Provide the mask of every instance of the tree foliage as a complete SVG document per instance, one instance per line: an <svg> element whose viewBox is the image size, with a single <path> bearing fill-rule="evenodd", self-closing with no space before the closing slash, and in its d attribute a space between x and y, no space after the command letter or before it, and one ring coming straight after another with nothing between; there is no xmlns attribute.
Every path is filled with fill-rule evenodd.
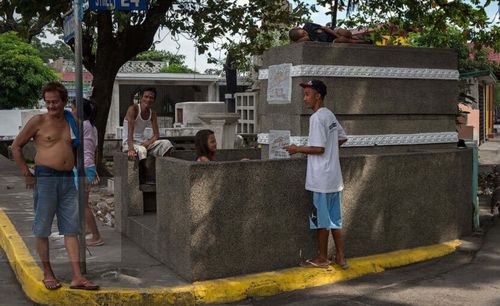
<svg viewBox="0 0 500 306"><path fill-rule="evenodd" d="M331 26L334 28L337 26L337 16L338 12L346 10L346 15L349 16L362 2L366 2L366 0L346 0L348 1L342 0L317 0L317 4L331 9L326 13L332 16ZM315 6L312 6L313 11L317 11Z"/></svg>
<svg viewBox="0 0 500 306"><path fill-rule="evenodd" d="M160 69L160 72L165 73L198 73L185 65L183 64L169 64L171 65L167 65Z"/></svg>
<svg viewBox="0 0 500 306"><path fill-rule="evenodd" d="M167 64L159 70L164 73L197 73L185 65L185 55L171 53L170 51L158 50L150 49L152 50L144 51L136 56L131 60L144 61L159 61L164 62Z"/></svg>
<svg viewBox="0 0 500 306"><path fill-rule="evenodd" d="M164 28L175 37L182 35L194 40L199 53L206 53L215 41L223 49L235 48L235 58L244 59L247 54L261 53L268 46L256 43L257 36L267 35L276 29L281 29L297 23L309 12L306 5L300 0L294 0L295 6L291 11L283 0L253 0L249 2L209 0L188 0L184 1L168 0L150 0L147 11L85 11L83 18L82 30L83 64L93 75L93 97L98 105L96 123L99 133L99 151L101 152L110 105L114 80L119 69L122 65L142 52L147 51L154 42L155 34L159 28ZM21 35L28 41L37 33L41 33L41 25L52 25L51 21L60 32L63 24L63 14L71 8L71 1L27 0L3 0L0 9L0 25L26 34Z"/></svg>
<svg viewBox="0 0 500 306"><path fill-rule="evenodd" d="M184 65L185 59L185 55L172 53L169 51L159 50L155 50L153 49L140 53L131 60L144 61L160 61L165 62L169 65Z"/></svg>
<svg viewBox="0 0 500 306"><path fill-rule="evenodd" d="M34 37L30 43L39 51L41 57L46 63L52 60L56 60L59 58L63 58L69 60L74 60L74 53L68 45L61 40L57 40L53 43L42 42L38 37Z"/></svg>
<svg viewBox="0 0 500 306"><path fill-rule="evenodd" d="M377 35L389 35L393 38L412 32L422 33L425 38L425 47L449 47L451 40L446 38L448 29L458 30L463 37L460 41L471 41L476 47L484 46L500 50L499 24L490 24L485 9L492 2L488 0L483 4L478 0L467 1L463 0L371 0L359 2L356 12L342 23L349 27L366 28L375 29Z"/></svg>
<svg viewBox="0 0 500 306"><path fill-rule="evenodd" d="M58 79L57 76L49 67L45 66L38 52L35 48L18 37L15 32L0 33L0 109L10 109L16 107L31 107L36 104L40 96L40 89L46 82Z"/></svg>
<svg viewBox="0 0 500 306"><path fill-rule="evenodd" d="M500 67L497 63L493 62L488 59L488 53L493 50L490 48L481 48L468 42L467 37L463 34L462 30L456 27L447 26L446 31L435 33L425 30L418 32L410 33L408 37L411 45L419 47L434 47L434 46L454 49L457 53L458 59L458 67L461 72L476 71L489 69L494 72L500 72Z"/></svg>
<svg viewBox="0 0 500 306"><path fill-rule="evenodd" d="M71 1L65 1L39 0L34 1L26 0L0 0L0 33L3 33L11 31L17 32L19 36L29 42L36 36L40 34L49 25L53 24L54 21L61 17L64 12L68 11L71 6Z"/></svg>

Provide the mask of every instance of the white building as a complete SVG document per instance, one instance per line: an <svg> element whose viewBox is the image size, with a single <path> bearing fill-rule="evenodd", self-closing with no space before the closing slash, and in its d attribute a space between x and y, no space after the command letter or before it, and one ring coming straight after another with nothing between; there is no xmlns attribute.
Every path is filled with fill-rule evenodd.
<svg viewBox="0 0 500 306"><path fill-rule="evenodd" d="M128 107L133 103L139 101L139 92L143 89L149 87L154 87L157 92L156 101L153 108L158 114L160 128L166 128L171 127L175 113L175 104L180 102L191 101L219 101L219 95L218 76L187 73L118 73L114 83L112 99L106 131L107 137L112 137L116 136L117 128L121 126Z"/></svg>

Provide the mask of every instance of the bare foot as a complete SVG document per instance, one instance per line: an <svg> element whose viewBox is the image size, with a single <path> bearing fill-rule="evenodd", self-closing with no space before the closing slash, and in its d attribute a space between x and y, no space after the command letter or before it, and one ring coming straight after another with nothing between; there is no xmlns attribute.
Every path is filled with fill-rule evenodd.
<svg viewBox="0 0 500 306"><path fill-rule="evenodd" d="M56 279L54 278L44 278L42 281L46 289L50 290L54 290L62 287L61 283Z"/></svg>

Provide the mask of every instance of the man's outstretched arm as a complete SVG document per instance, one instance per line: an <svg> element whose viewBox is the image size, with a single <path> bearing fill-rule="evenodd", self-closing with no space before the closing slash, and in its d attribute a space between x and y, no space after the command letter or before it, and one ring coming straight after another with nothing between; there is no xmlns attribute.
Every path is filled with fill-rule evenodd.
<svg viewBox="0 0 500 306"><path fill-rule="evenodd" d="M325 150L324 147L304 146L298 146L291 144L293 145L285 146L284 149L288 151L288 153L292 155L297 153L310 154L323 154Z"/></svg>

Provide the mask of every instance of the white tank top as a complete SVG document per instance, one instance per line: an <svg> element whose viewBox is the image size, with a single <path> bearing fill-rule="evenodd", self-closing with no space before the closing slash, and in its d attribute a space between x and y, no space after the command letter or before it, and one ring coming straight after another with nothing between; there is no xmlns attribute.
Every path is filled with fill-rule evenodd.
<svg viewBox="0 0 500 306"><path fill-rule="evenodd" d="M152 112L150 108L149 115L147 119L143 119L141 116L141 107L139 102L138 107L138 113L135 119L134 125L134 129L133 138L134 143L141 143L148 139L145 137L144 132L146 128L151 128L152 126L151 122ZM123 126L123 144L127 144L128 136L128 123L127 119L124 119Z"/></svg>

